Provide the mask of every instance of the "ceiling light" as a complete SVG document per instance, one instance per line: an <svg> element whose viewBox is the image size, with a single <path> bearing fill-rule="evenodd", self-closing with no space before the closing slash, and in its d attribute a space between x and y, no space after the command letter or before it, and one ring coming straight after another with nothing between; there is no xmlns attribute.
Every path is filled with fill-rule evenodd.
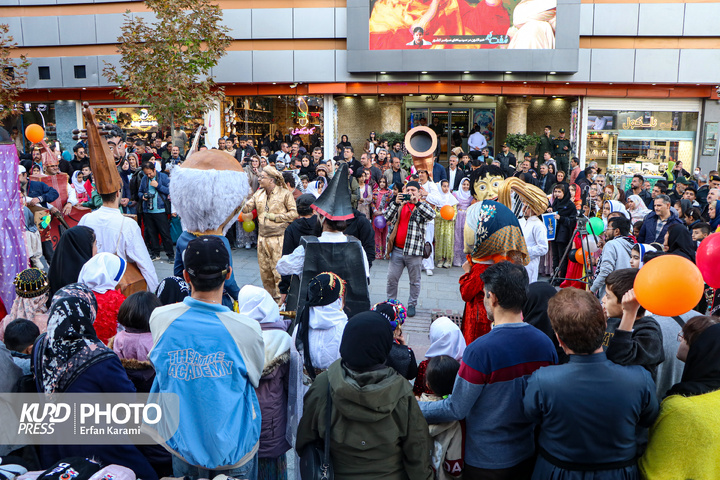
<svg viewBox="0 0 720 480"><path fill-rule="evenodd" d="M413 96L415 94L410 93L409 96Z"/></svg>
<svg viewBox="0 0 720 480"><path fill-rule="evenodd" d="M557 98L557 96L555 95L553 95L552 98Z"/></svg>
<svg viewBox="0 0 720 480"><path fill-rule="evenodd" d="M383 75L387 73L385 71L381 71L380 74L384 74Z"/></svg>
<svg viewBox="0 0 720 480"><path fill-rule="evenodd" d="M421 74L426 74L429 72L425 71L422 71Z"/></svg>
<svg viewBox="0 0 720 480"><path fill-rule="evenodd" d="M568 85L571 83L569 82L564 83L567 85Z"/></svg>
<svg viewBox="0 0 720 480"><path fill-rule="evenodd" d="M557 73L553 71L552 71L548 73L551 75L555 75Z"/></svg>
<svg viewBox="0 0 720 480"><path fill-rule="evenodd" d="M384 92L383 94L379 95L381 96L385 96Z"/></svg>
<svg viewBox="0 0 720 480"><path fill-rule="evenodd" d="M357 95L358 94L354 94L352 95L356 97Z"/></svg>
<svg viewBox="0 0 720 480"><path fill-rule="evenodd" d="M527 84L526 80L525 82L524 80L523 84Z"/></svg>
<svg viewBox="0 0 720 480"><path fill-rule="evenodd" d="M652 86L658 85L656 83L652 83Z"/></svg>
<svg viewBox="0 0 720 480"><path fill-rule="evenodd" d="M504 73L508 74L512 74L513 72L511 71L507 71Z"/></svg>
<svg viewBox="0 0 720 480"><path fill-rule="evenodd" d="M467 71L462 72L465 74L469 74L471 72Z"/></svg>
<svg viewBox="0 0 720 480"><path fill-rule="evenodd" d="M613 83L611 82L609 82L609 85L613 85Z"/></svg>

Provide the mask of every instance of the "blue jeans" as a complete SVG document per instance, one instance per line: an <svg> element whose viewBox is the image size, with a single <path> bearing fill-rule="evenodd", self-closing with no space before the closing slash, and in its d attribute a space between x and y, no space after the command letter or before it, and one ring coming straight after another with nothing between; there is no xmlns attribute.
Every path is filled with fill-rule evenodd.
<svg viewBox="0 0 720 480"><path fill-rule="evenodd" d="M258 458L257 453L252 459L240 467L228 470L211 470L198 467L189 464L177 457L173 455L172 459L173 473L175 477L182 477L186 476L193 480L201 478L211 479L220 474L224 474L235 479L250 480L257 480L258 474Z"/></svg>

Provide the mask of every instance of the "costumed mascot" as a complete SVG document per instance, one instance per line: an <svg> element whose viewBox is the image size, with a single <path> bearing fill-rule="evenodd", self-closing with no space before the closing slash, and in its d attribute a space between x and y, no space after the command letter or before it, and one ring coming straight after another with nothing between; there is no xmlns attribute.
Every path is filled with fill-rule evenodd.
<svg viewBox="0 0 720 480"><path fill-rule="evenodd" d="M237 219L249 190L248 178L241 165L233 156L221 150L207 150L194 153L181 165L174 167L170 189L170 194L174 208L181 220L183 231L177 241L174 275L181 276L184 269L183 254L190 240L201 235L215 235L220 237L230 253L231 249L229 242L224 236ZM240 290L232 274L230 279L226 280L223 304L232 308ZM232 268L232 254L229 261Z"/></svg>
<svg viewBox="0 0 720 480"><path fill-rule="evenodd" d="M547 207L547 199L541 190L516 178L504 179L502 168L491 165L483 165L470 174L471 194L478 201L468 208L464 230L465 253L469 255L463 267L466 273L459 279L461 295L466 304L463 316L462 332L467 344L490 331L491 327L483 302L483 282L480 275L492 264L507 261L526 266L529 261L527 246L518 220L511 210L511 191L517 194L515 201L522 201L531 205L535 211L544 211Z"/></svg>

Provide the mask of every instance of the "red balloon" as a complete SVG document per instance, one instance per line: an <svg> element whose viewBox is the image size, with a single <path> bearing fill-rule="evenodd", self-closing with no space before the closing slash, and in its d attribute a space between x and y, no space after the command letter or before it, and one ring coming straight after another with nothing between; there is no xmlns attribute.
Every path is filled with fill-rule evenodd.
<svg viewBox="0 0 720 480"><path fill-rule="evenodd" d="M31 124L26 127L25 131L25 135L28 140L33 143L40 143L44 138L45 133L43 128L37 124Z"/></svg>
<svg viewBox="0 0 720 480"><path fill-rule="evenodd" d="M704 284L702 276L697 266L689 260L677 255L669 254L652 259L639 270L634 282L634 288L637 300L646 310L658 315L671 317L683 314L693 309L703 296Z"/></svg>
<svg viewBox="0 0 720 480"><path fill-rule="evenodd" d="M713 233L704 239L701 243L696 254L696 263L701 273L706 284L713 288L720 288L720 233Z"/></svg>

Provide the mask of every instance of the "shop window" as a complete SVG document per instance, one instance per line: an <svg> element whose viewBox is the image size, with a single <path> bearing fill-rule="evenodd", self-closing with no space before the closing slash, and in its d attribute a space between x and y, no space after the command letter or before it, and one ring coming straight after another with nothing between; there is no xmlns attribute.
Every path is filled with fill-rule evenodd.
<svg viewBox="0 0 720 480"><path fill-rule="evenodd" d="M50 80L51 78L50 71L50 67L48 66L39 66L38 69L38 76L39 80Z"/></svg>
<svg viewBox="0 0 720 480"><path fill-rule="evenodd" d="M86 66L84 65L75 65L74 68L74 78L77 79L83 79L87 78L86 75Z"/></svg>

